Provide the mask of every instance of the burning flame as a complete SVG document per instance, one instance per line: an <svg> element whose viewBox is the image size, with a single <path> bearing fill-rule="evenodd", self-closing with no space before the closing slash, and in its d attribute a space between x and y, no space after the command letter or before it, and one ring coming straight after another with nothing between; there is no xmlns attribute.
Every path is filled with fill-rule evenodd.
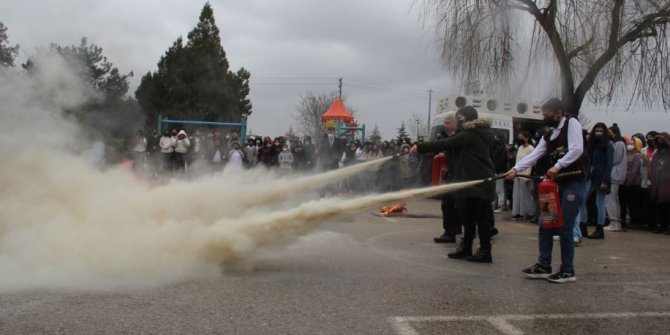
<svg viewBox="0 0 670 335"><path fill-rule="evenodd" d="M403 204L397 204L389 206L382 207L381 210L382 215L387 216L397 214L401 214L406 211L407 211L406 203L401 203Z"/></svg>

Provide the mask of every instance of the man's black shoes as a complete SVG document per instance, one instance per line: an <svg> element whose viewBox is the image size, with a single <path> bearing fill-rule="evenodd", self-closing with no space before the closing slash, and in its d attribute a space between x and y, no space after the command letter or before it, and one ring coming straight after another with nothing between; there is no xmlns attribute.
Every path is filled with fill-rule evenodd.
<svg viewBox="0 0 670 335"><path fill-rule="evenodd" d="M448 257L454 259L465 259L473 255L472 253L472 249L471 247L467 247L463 244L462 244L458 246L458 248L453 252L448 254Z"/></svg>
<svg viewBox="0 0 670 335"><path fill-rule="evenodd" d="M434 237L433 239L435 243L455 243L456 241L456 240L455 236L446 234L444 234L439 237Z"/></svg>

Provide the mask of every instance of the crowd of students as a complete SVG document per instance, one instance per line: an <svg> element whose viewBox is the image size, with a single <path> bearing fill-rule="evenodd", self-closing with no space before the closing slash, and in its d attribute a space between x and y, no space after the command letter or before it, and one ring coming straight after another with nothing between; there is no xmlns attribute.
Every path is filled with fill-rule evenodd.
<svg viewBox="0 0 670 335"><path fill-rule="evenodd" d="M165 130L161 136L155 130L147 137L142 129L137 131L131 145L133 167L137 173L148 178L190 177L221 170L225 168L242 168L246 169L263 168L274 170L281 175L316 172L339 168L409 151L411 143L409 138L395 139L384 141L363 141L353 138L349 133L335 134L333 129L328 129L323 137L315 141L311 137L283 136L272 138L268 136L250 136L242 143L236 133L224 134L214 128L205 132L198 128L190 134L185 129L174 128ZM390 163L363 173L337 185L339 192L380 192L427 185L430 181L430 163L433 158L420 155L404 155Z"/></svg>
<svg viewBox="0 0 670 335"><path fill-rule="evenodd" d="M589 131L583 130L585 155L588 159L588 178L586 194L587 199L585 207L580 210L579 229L575 229L575 242L581 243L583 236L592 239L603 239L605 231L621 232L631 229L642 229L670 235L668 224L670 209L670 178L666 177L670 169L667 163L667 133L651 131L645 134L638 133L627 136L622 134L617 124L607 125L603 123L596 123ZM511 210L511 219L536 222L539 211L536 194L537 183L530 179L516 178L515 180L506 182L504 200L499 210ZM533 138L527 131L519 131L515 145L508 146L510 167L531 153L547 129L540 129ZM547 166L536 165L518 173L525 175L541 176L547 171ZM588 233L589 227L594 227L594 231Z"/></svg>

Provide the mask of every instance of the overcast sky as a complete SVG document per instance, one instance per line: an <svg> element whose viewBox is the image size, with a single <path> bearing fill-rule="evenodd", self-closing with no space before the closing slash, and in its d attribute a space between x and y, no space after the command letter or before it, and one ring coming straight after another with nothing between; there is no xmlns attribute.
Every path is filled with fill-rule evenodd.
<svg viewBox="0 0 670 335"><path fill-rule="evenodd" d="M211 0L220 34L232 70L244 66L251 72L251 96L253 111L249 126L253 132L274 136L282 134L291 126L298 130L292 117L300 100L306 92L325 93L337 90L337 78L343 77L343 92L348 104L356 109L358 121L370 130L377 124L385 138L395 136L402 121L409 120L413 112L426 119L428 112L428 89L434 90L432 107L436 107L436 97L461 94L461 88L440 65L430 30L422 27L417 11L410 8L411 0L348 0L332 1L310 0ZM179 36L185 37L195 26L205 1L149 0L119 0L111 1L89 0L0 1L0 20L8 27L9 43L21 45L20 62L25 61L37 48L53 42L62 45L77 45L81 37L86 36L90 42L102 47L107 58L124 73L134 71L131 87L133 93L143 74L155 70L159 58ZM668 115L660 110L633 113L624 111L624 107L613 106L595 113L590 107L586 112L591 119L619 123L624 134L651 129L670 129ZM547 92L536 98L540 101L552 92Z"/></svg>

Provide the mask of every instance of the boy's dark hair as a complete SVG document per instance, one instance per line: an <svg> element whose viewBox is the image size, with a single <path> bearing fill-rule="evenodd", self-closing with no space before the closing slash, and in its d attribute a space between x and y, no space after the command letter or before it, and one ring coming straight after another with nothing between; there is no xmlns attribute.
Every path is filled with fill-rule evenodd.
<svg viewBox="0 0 670 335"><path fill-rule="evenodd" d="M465 106L457 111L456 114L460 114L464 116L464 120L465 122L470 121L477 119L478 119L478 114L475 108L471 106Z"/></svg>

